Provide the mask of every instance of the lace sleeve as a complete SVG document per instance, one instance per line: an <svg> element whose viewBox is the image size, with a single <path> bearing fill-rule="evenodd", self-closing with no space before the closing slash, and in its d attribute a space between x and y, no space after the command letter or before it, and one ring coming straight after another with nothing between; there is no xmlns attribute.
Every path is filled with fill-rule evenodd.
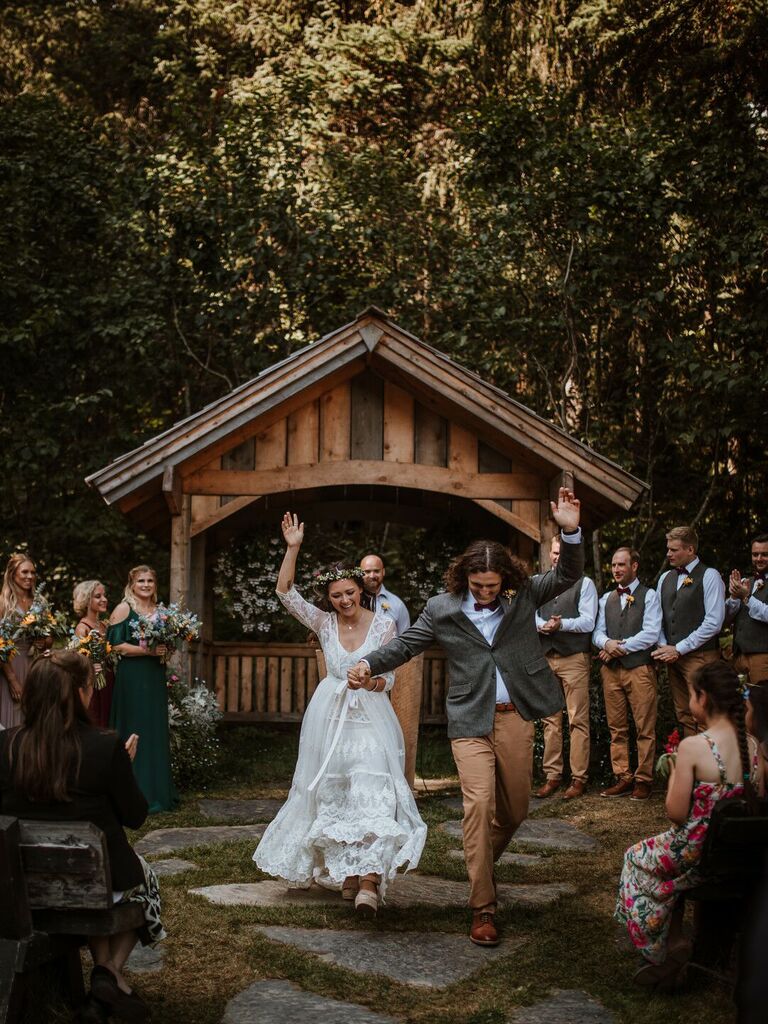
<svg viewBox="0 0 768 1024"><path fill-rule="evenodd" d="M381 646L388 644L397 634L396 624L394 620L389 620L389 624L381 638ZM388 692L392 690L395 682L395 670L383 673L379 676L385 680L385 687L383 692Z"/></svg>
<svg viewBox="0 0 768 1024"><path fill-rule="evenodd" d="M318 635L323 622L328 618L330 613L325 612L306 601L293 585L286 594L276 592L279 599L289 613Z"/></svg>

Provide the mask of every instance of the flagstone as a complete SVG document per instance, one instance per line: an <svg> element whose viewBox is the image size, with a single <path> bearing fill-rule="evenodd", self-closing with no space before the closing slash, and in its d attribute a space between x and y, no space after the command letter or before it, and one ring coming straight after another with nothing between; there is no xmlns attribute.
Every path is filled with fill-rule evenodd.
<svg viewBox="0 0 768 1024"><path fill-rule="evenodd" d="M509 1019L509 1024L615 1024L618 1018L601 1003L580 990L555 990L553 994L547 999L516 1011Z"/></svg>
<svg viewBox="0 0 768 1024"><path fill-rule="evenodd" d="M165 956L165 947L161 944L154 948L138 943L132 951L126 964L127 970L134 973L155 973L163 968Z"/></svg>
<svg viewBox="0 0 768 1024"><path fill-rule="evenodd" d="M282 806L284 801L277 799L265 798L263 799L201 799L198 803L198 808L203 815L210 818L231 820L236 819L253 822L271 822Z"/></svg>
<svg viewBox="0 0 768 1024"><path fill-rule="evenodd" d="M179 858L169 858L152 861L151 866L158 877L169 877L183 872L189 870L196 869L198 865L190 861Z"/></svg>
<svg viewBox="0 0 768 1024"><path fill-rule="evenodd" d="M538 854L530 854L518 853L507 851L501 855L497 863L503 866L531 866L542 862L546 859ZM448 855L450 859L458 860L464 862L465 858L464 851L454 849L449 851Z"/></svg>
<svg viewBox="0 0 768 1024"><path fill-rule="evenodd" d="M233 998L227 1005L222 1024L285 1024L289 1020L304 1021L313 1024L402 1024L398 1019L378 1013L360 1005L333 999L308 992L288 981L265 980L256 982Z"/></svg>
<svg viewBox="0 0 768 1024"><path fill-rule="evenodd" d="M170 853L187 848L237 841L244 839L259 840L267 827L264 823L251 825L192 827L158 829L148 833L134 845L135 851L145 857Z"/></svg>
<svg viewBox="0 0 768 1024"><path fill-rule="evenodd" d="M481 948L468 942L465 935L450 935L433 932L370 932L273 926L259 926L257 930L272 940L315 953L324 960L363 974L381 974L399 983L432 988L441 988L462 980L486 966L489 959L509 954L520 947L524 940L520 938L503 940L498 947Z"/></svg>
<svg viewBox="0 0 768 1024"><path fill-rule="evenodd" d="M592 852L599 849L599 844L594 838L582 832L570 823L552 818L527 819L520 827L513 837L512 843L547 850ZM457 839L462 839L462 826L460 821L443 822L439 827L445 834Z"/></svg>
<svg viewBox="0 0 768 1024"><path fill-rule="evenodd" d="M339 893L314 885L307 889L291 888L284 882L275 879L261 882L216 885L190 889L191 894L200 895L212 903L222 905L244 905L264 907L276 907L288 905L328 905L343 906ZM438 908L468 906L469 882L446 880L438 877L410 873L392 884L387 891L385 907L407 909L418 906L427 906ZM534 885L517 885L502 883L497 886L498 902L503 907L533 907L546 905L576 890L568 883L554 883Z"/></svg>

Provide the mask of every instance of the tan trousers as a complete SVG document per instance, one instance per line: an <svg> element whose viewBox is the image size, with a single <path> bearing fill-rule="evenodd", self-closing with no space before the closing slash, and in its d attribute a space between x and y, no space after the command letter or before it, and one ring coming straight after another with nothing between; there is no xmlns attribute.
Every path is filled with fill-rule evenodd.
<svg viewBox="0 0 768 1024"><path fill-rule="evenodd" d="M590 658L587 652L569 655L549 654L546 659L562 686L566 703L570 735L570 768L571 780L586 783L588 779L590 752L589 695L590 667ZM543 768L547 780L560 780L563 774L563 715L561 711L543 720L544 749Z"/></svg>
<svg viewBox="0 0 768 1024"><path fill-rule="evenodd" d="M634 778L638 781L652 783L654 770L656 742L655 734L657 715L657 679L655 667L651 665L643 665L628 669L618 665L612 669L603 664L601 671L607 722L610 734L610 753L613 773L620 780L630 780L634 777L630 767L628 712L631 708L637 735L638 763Z"/></svg>
<svg viewBox="0 0 768 1024"><path fill-rule="evenodd" d="M752 686L764 681L768 681L768 652L762 652L750 654L738 654L732 663L734 668L737 673L746 675L748 684Z"/></svg>
<svg viewBox="0 0 768 1024"><path fill-rule="evenodd" d="M697 650L681 657L675 662L667 666L669 683L677 719L683 731L684 737L695 735L698 731L698 727L689 709L689 686L694 676L705 664L719 660L721 656L719 650L709 651Z"/></svg>
<svg viewBox="0 0 768 1024"><path fill-rule="evenodd" d="M466 866L470 884L469 904L474 911L495 910L496 898L493 865L503 852L517 829L527 816L531 779L534 726L532 722L525 721L514 711L495 713L493 731L484 737L460 738L451 740L452 751L459 775L463 800L463 840Z"/></svg>

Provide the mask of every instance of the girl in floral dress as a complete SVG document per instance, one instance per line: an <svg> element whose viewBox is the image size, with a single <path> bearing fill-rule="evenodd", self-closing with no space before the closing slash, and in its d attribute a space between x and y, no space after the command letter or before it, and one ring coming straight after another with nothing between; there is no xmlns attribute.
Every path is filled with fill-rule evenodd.
<svg viewBox="0 0 768 1024"><path fill-rule="evenodd" d="M347 672L364 656L395 636L395 622L381 612L373 613L362 605L362 571L352 566L338 566L318 578L318 587L324 591L323 608L306 602L292 585L304 528L296 517L286 512L281 525L287 548L277 581L277 594L287 610L319 637L328 672L314 692L302 722L298 759L288 799L261 839L253 858L260 870L303 886L315 881L332 888L341 888L342 897L354 901L358 915L375 915L380 899L399 868L413 869L419 862L427 831L403 773L404 751L402 732L386 692L394 684L393 672L370 680L364 686L347 682Z"/></svg>
<svg viewBox="0 0 768 1024"><path fill-rule="evenodd" d="M747 735L745 724L745 702L736 672L723 660L706 664L700 671L690 692L689 709L703 731L682 741L671 769L666 800L666 812L674 824L670 830L635 844L625 854L615 917L626 925L631 941L649 963L634 976L638 984L654 985L675 973L687 958L688 946L681 934L683 905L678 894L699 884L700 878L698 867L713 807L721 799L746 795L752 799L756 790L762 792L763 781L755 744Z"/></svg>

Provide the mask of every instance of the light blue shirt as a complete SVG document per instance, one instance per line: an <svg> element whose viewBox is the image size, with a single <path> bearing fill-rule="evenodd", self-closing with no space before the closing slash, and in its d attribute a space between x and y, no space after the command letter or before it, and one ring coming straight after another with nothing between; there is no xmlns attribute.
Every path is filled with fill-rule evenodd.
<svg viewBox="0 0 768 1024"><path fill-rule="evenodd" d="M657 592L649 588L645 602L642 627L638 633L621 641L622 646L628 654L652 648L658 643L662 625L662 613L660 599ZM606 592L600 600L596 626L593 636L593 643L597 648L602 650L609 638L606 633L605 606L612 592ZM632 596L640 582L636 578L628 587ZM626 605L627 594L620 594L622 612Z"/></svg>
<svg viewBox="0 0 768 1024"><path fill-rule="evenodd" d="M492 611L487 608L475 610L476 599L471 591L467 591L464 596L461 607L462 611L491 646L499 626L503 620L504 611L500 604ZM496 703L510 703L510 696L498 667L496 673Z"/></svg>
<svg viewBox="0 0 768 1024"><path fill-rule="evenodd" d="M705 613L704 618L698 627L674 646L679 655L683 656L700 648L708 641L719 634L723 625L725 613L725 589L723 581L718 571L709 566L705 571L702 583ZM690 574L701 560L697 557L685 566L686 572ZM669 570L660 577L657 587L657 594L661 600L662 587ZM676 589L679 590L685 579L685 573L678 573ZM660 646L668 643L662 625L659 641Z"/></svg>
<svg viewBox="0 0 768 1024"><path fill-rule="evenodd" d="M596 618L598 609L598 595L594 582L587 576L583 577L578 603L578 616L573 618L562 618L559 633L591 633L595 627ZM537 630L541 631L541 627L548 621L541 617L537 611L535 618Z"/></svg>
<svg viewBox="0 0 768 1024"><path fill-rule="evenodd" d="M755 595L767 584L760 580L754 579L751 587L750 596L746 604L749 616L759 622L768 624L768 603L758 600ZM726 602L726 621L730 623L734 620L742 605L742 600L729 597Z"/></svg>
<svg viewBox="0 0 768 1024"><path fill-rule="evenodd" d="M371 596L372 604L372 610L381 612L394 620L398 636L410 627L410 616L404 603L399 597L388 590L382 585L375 597Z"/></svg>

